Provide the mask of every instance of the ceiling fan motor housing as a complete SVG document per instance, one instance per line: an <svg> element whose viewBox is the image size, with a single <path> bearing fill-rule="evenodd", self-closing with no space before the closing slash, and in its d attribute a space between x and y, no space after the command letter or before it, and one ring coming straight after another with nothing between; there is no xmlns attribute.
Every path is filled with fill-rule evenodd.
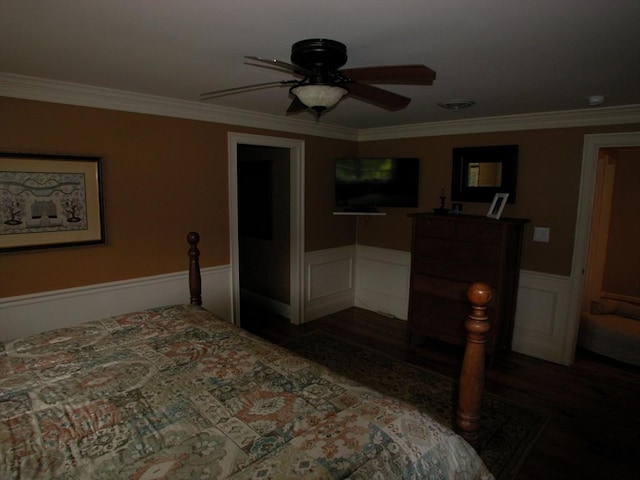
<svg viewBox="0 0 640 480"><path fill-rule="evenodd" d="M347 51L345 45L337 41L326 39L309 39L295 42L292 47L291 58L292 63L304 69L317 73L317 77L313 81L320 82L330 80L322 77L331 77L333 73L345 64L347 60Z"/></svg>

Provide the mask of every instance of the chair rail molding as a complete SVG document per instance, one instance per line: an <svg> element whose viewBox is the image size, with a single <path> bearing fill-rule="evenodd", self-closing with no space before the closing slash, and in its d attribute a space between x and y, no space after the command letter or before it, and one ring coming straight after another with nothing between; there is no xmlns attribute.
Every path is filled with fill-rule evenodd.
<svg viewBox="0 0 640 480"><path fill-rule="evenodd" d="M411 256L409 252L359 245L352 245L305 253L304 262L304 298L305 322L354 306L359 307L403 320L407 319ZM44 331L163 305L184 303L188 300L187 271L169 274L0 299L0 342ZM569 277L522 270L520 276L512 349L517 352L557 363L569 365L564 353L568 309L571 286ZM232 274L230 265L202 269L203 306L229 321L233 318Z"/></svg>
<svg viewBox="0 0 640 480"><path fill-rule="evenodd" d="M0 298L0 342L53 329L72 326L81 323L159 306L189 303L188 271L180 272L53 291L5 298ZM203 307L214 312L229 322L232 317L231 270L229 265L201 269Z"/></svg>

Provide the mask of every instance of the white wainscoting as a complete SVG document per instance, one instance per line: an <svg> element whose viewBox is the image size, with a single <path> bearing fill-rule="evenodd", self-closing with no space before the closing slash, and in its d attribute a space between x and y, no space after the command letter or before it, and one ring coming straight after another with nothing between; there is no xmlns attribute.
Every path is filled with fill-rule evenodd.
<svg viewBox="0 0 640 480"><path fill-rule="evenodd" d="M305 321L310 321L352 306L356 306L406 320L407 316L410 266L410 253L388 249L358 245L310 252L305 255Z"/></svg>
<svg viewBox="0 0 640 480"><path fill-rule="evenodd" d="M355 305L362 308L405 320L408 318L409 287L410 277L411 254L408 252L358 245L356 253L356 284Z"/></svg>
<svg viewBox="0 0 640 480"><path fill-rule="evenodd" d="M189 299L188 282L188 271L175 273L48 292L0 299L0 342L56 328L64 327L138 310L164 305L188 303ZM204 307L231 321L232 315L231 274L229 265L201 269L203 303Z"/></svg>
<svg viewBox="0 0 640 480"><path fill-rule="evenodd" d="M514 351L557 363L564 363L565 337L567 333L569 306L570 281L569 277L522 270L520 277L512 347Z"/></svg>
<svg viewBox="0 0 640 480"><path fill-rule="evenodd" d="M378 312L406 320L408 308L410 264L410 252L356 245L305 253L305 322L354 306ZM188 301L187 271L170 274L15 297L0 299L0 341L142 309ZM567 326L569 287L569 277L522 270L520 276L513 342L513 351L558 363L564 363ZM232 287L230 265L201 269L204 307L217 313L228 321L232 321Z"/></svg>
<svg viewBox="0 0 640 480"><path fill-rule="evenodd" d="M304 305L305 309L304 320L307 322L350 307L354 305L355 282L354 280L356 252L356 245L309 252L305 253L305 276Z"/></svg>
<svg viewBox="0 0 640 480"><path fill-rule="evenodd" d="M411 256L409 252L358 245L306 253L306 272L305 321L309 321L354 305L363 308L407 320ZM520 275L513 341L513 351L558 363L563 363L569 299L569 277L522 270Z"/></svg>

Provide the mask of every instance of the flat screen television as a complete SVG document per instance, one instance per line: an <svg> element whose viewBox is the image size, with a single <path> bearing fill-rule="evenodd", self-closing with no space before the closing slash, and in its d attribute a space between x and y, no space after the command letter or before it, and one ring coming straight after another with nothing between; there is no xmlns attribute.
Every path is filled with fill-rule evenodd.
<svg viewBox="0 0 640 480"><path fill-rule="evenodd" d="M377 207L418 207L419 163L419 158L348 158L335 160L335 206L345 211L376 211Z"/></svg>

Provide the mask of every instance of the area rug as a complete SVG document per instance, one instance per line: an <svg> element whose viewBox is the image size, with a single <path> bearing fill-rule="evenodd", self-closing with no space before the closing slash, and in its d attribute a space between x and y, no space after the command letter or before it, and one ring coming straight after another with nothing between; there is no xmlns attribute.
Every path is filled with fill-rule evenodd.
<svg viewBox="0 0 640 480"><path fill-rule="evenodd" d="M393 359L377 351L344 340L327 333L318 330L284 343L285 347L304 357L328 367L334 371L384 393L404 400L428 412L441 423L454 427L457 391L457 383L451 379L411 364ZM483 399L479 445L480 456L497 480L514 479L518 470L548 420L547 415L524 408L496 395L485 392Z"/></svg>

